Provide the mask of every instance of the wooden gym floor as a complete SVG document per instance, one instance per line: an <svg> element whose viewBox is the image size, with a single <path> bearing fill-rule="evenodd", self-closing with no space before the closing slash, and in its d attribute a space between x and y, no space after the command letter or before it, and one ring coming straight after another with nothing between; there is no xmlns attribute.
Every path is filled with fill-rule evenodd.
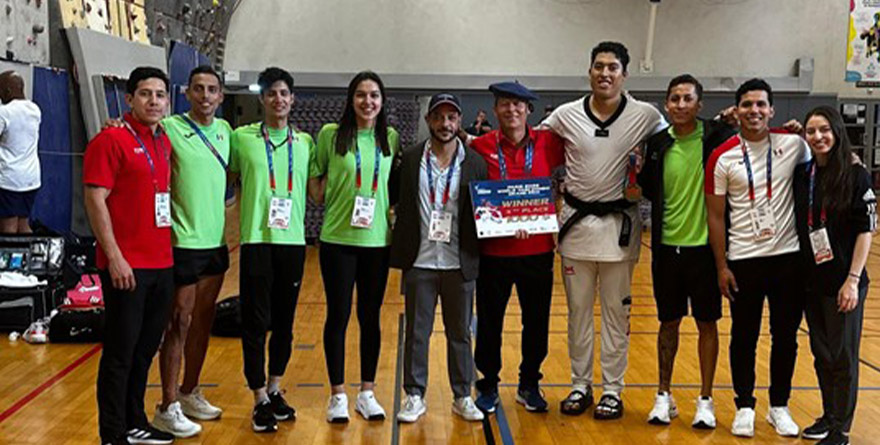
<svg viewBox="0 0 880 445"><path fill-rule="evenodd" d="M759 349L756 434L754 439L736 439L728 432L735 412L727 352L730 322L726 302L719 328L721 345L715 395L718 429L706 432L689 427L700 385L696 328L692 319L684 320L672 388L682 415L668 427L649 426L644 419L652 407L657 381L656 336L658 325L651 287L649 248L644 248L634 276L631 345L624 398L626 410L622 420L599 423L588 414L570 418L559 413L559 401L567 395L570 376L567 343L565 295L557 264L550 323L549 354L543 366L543 388L551 408L548 414L530 414L514 402L520 343L520 308L512 298L505 322L500 412L485 423L467 423L451 414L442 320L438 314L432 339L427 414L413 425L398 424L392 419L400 392L403 299L399 291L400 273L393 269L388 284L382 316L382 349L375 391L390 417L383 422L365 422L352 410L357 387L348 387L352 421L346 425L329 425L324 418L329 391L322 346L322 335L325 307L316 249L308 248L305 276L294 325L294 352L283 383L288 401L297 409L298 419L281 425L275 435L257 435L249 428L252 397L243 379L240 341L236 339L212 338L201 381L208 399L225 410L222 419L203 423L203 432L195 438L176 441L182 444L247 444L256 443L299 444L475 444L496 443L541 444L659 444L756 443L791 444L809 441L779 438L766 422L769 344L766 312ZM0 338L0 444L98 444L95 384L100 353L100 345L33 345ZM852 441L858 444L877 443L880 432L880 309L878 284L872 284L866 310L861 355L861 388ZM804 321L790 407L795 420L804 428L820 413L820 400ZM353 316L348 331L347 385L358 381L357 323ZM238 253L234 236L230 236L231 266L220 298L238 294ZM145 400L150 419L160 397L158 365L153 363ZM869 273L880 281L880 241L875 241L869 260ZM229 210L229 234L237 232L237 213L235 207ZM599 382L598 349L595 370Z"/></svg>

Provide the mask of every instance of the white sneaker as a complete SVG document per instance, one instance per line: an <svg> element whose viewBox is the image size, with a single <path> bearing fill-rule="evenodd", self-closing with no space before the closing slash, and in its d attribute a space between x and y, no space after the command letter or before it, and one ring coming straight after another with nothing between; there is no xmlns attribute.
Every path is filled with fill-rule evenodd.
<svg viewBox="0 0 880 445"><path fill-rule="evenodd" d="M714 400L710 397L698 397L696 403L696 412L692 424L692 428L703 429L714 429L716 426L716 419L714 411Z"/></svg>
<svg viewBox="0 0 880 445"><path fill-rule="evenodd" d="M794 421L787 406L780 407L771 407L768 412L766 419L771 425L775 427L776 432L781 436L788 437L797 437L799 434L799 426Z"/></svg>
<svg viewBox="0 0 880 445"><path fill-rule="evenodd" d="M648 423L655 425L666 425L670 424L672 418L678 417L678 411L673 398L669 392L658 392L655 396L655 401L654 406L648 417Z"/></svg>
<svg viewBox="0 0 880 445"><path fill-rule="evenodd" d="M200 420L213 420L219 418L223 411L221 408L214 406L206 400L199 387L196 387L191 394L178 393L178 400L185 415L192 418Z"/></svg>
<svg viewBox="0 0 880 445"><path fill-rule="evenodd" d="M331 423L346 423L349 421L348 404L347 395L343 393L331 395L328 405L327 414L327 421Z"/></svg>
<svg viewBox="0 0 880 445"><path fill-rule="evenodd" d="M385 420L386 415L384 410L375 397L373 390L366 390L364 391L360 391L356 400L355 411L362 415L367 420Z"/></svg>
<svg viewBox="0 0 880 445"><path fill-rule="evenodd" d="M405 399L401 411L397 414L397 419L399 422L410 423L417 421L419 417L423 415L426 411L426 404L424 400L421 396L413 394L414 395L407 395Z"/></svg>
<svg viewBox="0 0 880 445"><path fill-rule="evenodd" d="M480 421L484 419L484 414L476 406L473 400L470 396L465 396L467 397L456 398L452 405L452 411L467 421Z"/></svg>
<svg viewBox="0 0 880 445"><path fill-rule="evenodd" d="M754 437L754 426L755 412L753 408L741 408L737 410L731 429L732 434L736 436L747 437Z"/></svg>
<svg viewBox="0 0 880 445"><path fill-rule="evenodd" d="M172 402L165 411L161 411L161 406L157 405L156 411L152 422L152 426L159 430L173 435L178 438L186 438L194 436L201 432L202 428L200 425L188 419L181 410L181 406L179 402Z"/></svg>

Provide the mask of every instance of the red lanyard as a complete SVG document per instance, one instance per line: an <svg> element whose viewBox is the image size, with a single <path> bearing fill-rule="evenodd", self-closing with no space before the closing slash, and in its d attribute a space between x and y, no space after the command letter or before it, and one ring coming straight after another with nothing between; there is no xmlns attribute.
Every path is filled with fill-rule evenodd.
<svg viewBox="0 0 880 445"><path fill-rule="evenodd" d="M276 188L276 184L274 172L273 151L273 145L270 139L265 123L261 124L261 132L263 136L266 148L267 161L269 173L270 187L274 195ZM290 126L287 126L287 133L288 167L288 183L287 185L288 197L292 196L293 172L293 165L292 142L293 138Z"/></svg>
<svg viewBox="0 0 880 445"><path fill-rule="evenodd" d="M434 210L435 204L435 194L430 152L430 141L425 150L425 158L427 177L429 188L429 192L431 209ZM451 184L456 164L458 150L457 146L447 170L446 187L445 187L441 204L441 209L444 209L449 199Z"/></svg>
<svg viewBox="0 0 880 445"><path fill-rule="evenodd" d="M382 155L381 148L376 144L375 151L375 157L373 177L372 188L372 195L375 196L378 189L380 167L380 163ZM359 192L362 183L361 160L360 151L359 147L355 150L356 170L356 188Z"/></svg>
<svg viewBox="0 0 880 445"><path fill-rule="evenodd" d="M156 170L154 162L149 151L141 139L128 122L123 121L125 126L130 133L136 140L140 146L142 152L146 158L151 171L151 178L155 193L159 193L159 188L158 181L156 178ZM161 141L161 137L157 140L154 135L154 147L162 145L163 156L166 161L166 169L167 173L166 182L166 192L170 193L171 182L170 179L170 154L169 152Z"/></svg>
<svg viewBox="0 0 880 445"><path fill-rule="evenodd" d="M750 201L754 206L755 196L754 179L749 154L748 156L747 145L743 138L741 146L748 179ZM768 202L770 202L772 195L772 139L768 139L767 167L766 182L766 187Z"/></svg>

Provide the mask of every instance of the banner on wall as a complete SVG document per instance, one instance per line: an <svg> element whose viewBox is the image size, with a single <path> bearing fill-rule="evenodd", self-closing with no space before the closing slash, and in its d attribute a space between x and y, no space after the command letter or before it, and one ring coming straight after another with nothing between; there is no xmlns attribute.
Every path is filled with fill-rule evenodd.
<svg viewBox="0 0 880 445"><path fill-rule="evenodd" d="M850 11L847 50L847 61L845 81L856 83L856 87L880 87L880 0L849 0L850 6Z"/></svg>

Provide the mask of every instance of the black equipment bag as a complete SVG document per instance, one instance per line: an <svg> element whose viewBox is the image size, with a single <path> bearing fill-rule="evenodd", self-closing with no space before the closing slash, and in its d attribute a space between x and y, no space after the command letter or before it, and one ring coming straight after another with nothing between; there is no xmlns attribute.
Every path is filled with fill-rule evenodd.
<svg viewBox="0 0 880 445"><path fill-rule="evenodd" d="M49 340L53 343L94 343L101 342L103 339L105 320L105 313L104 308L93 308L91 309L77 309L61 310L51 318L49 328Z"/></svg>

